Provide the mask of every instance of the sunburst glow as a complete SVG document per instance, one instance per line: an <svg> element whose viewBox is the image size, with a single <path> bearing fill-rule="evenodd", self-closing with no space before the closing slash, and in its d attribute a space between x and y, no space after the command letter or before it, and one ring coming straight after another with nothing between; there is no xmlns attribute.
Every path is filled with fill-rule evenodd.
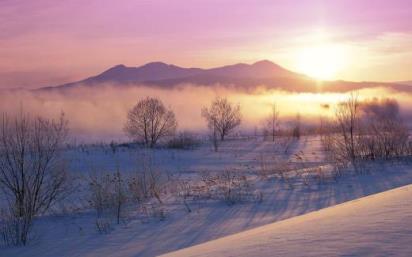
<svg viewBox="0 0 412 257"><path fill-rule="evenodd" d="M344 47L340 45L326 44L316 45L317 46L306 47L299 51L297 57L297 66L298 70L307 75L315 78L321 80L328 80L335 79L339 72L343 70L347 62L347 57L346 52Z"/></svg>

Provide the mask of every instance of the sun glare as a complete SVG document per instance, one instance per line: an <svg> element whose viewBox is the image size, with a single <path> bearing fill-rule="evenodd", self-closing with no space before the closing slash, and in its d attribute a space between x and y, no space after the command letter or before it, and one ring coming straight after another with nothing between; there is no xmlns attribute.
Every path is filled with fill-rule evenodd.
<svg viewBox="0 0 412 257"><path fill-rule="evenodd" d="M301 72L307 75L315 78L319 80L329 80L336 79L337 74L344 68L346 62L346 58L345 49L343 46L330 44L331 45L326 44L322 45L318 45L310 47L306 47L299 51L297 57L297 69Z"/></svg>

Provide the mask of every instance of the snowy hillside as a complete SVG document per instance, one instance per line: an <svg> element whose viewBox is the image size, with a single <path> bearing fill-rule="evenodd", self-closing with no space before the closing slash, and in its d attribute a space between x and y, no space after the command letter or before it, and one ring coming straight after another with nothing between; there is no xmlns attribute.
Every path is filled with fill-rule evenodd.
<svg viewBox="0 0 412 257"><path fill-rule="evenodd" d="M412 256L412 247L411 243L412 233L412 185L373 195L325 209L268 225L244 232L164 255L169 257L234 256L262 256L392 256Z"/></svg>

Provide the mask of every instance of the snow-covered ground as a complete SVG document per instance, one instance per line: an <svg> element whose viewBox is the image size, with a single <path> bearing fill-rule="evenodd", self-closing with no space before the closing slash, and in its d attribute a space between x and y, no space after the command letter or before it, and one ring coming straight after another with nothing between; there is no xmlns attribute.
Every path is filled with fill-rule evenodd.
<svg viewBox="0 0 412 257"><path fill-rule="evenodd" d="M236 256L240 257L271 256L402 256L407 257L412 256L412 184L403 187L365 197L325 209L271 224L223 238L164 255L169 257Z"/></svg>
<svg viewBox="0 0 412 257"><path fill-rule="evenodd" d="M74 191L66 206L84 203L87 192L87 179L90 173L108 172L118 169L124 174L135 172L139 167L141 154L150 154L156 168L164 172L189 176L204 171L213 171L234 170L247 176L254 190L261 192L263 196L263 202L248 201L229 206L221 201L198 201L190 202L192 212L188 213L180 199L165 196L163 206L166 216L164 220L153 218L140 218L132 211L126 221L120 225L114 225L114 230L109 234L98 234L95 224L96 217L92 210L83 209L75 212L69 207L66 212L42 217L35 223L34 238L28 246L13 248L0 248L0 257L40 256L44 257L65 256L154 256L184 248L303 214L369 195L412 183L412 165L386 162L375 165L364 175L349 173L335 181L329 178L321 183L313 181L307 186L301 178L292 181L293 187L288 183L280 179L262 179L255 174L261 169L262 162L270 163L277 159L291 159L294 168L303 169L310 167L326 167L319 138L315 137L305 137L290 144L286 153L284 148L270 142L250 138L225 142L218 153L214 152L210 145L205 144L194 150L181 150L159 149L151 151L136 149L118 148L114 154L109 147L89 147L82 150L76 149L70 150L67 154L71 160L70 171L78 177L78 182L74 187ZM296 153L301 160L296 160Z"/></svg>
<svg viewBox="0 0 412 257"><path fill-rule="evenodd" d="M124 172L132 172L138 169L143 155L150 157L157 168L163 171L184 173L188 173L200 171L219 171L227 169L233 169L247 171L255 171L259 166L259 161L263 157L269 161L274 157L288 159L294 156L294 154L303 154L306 164L318 165L322 162L323 154L319 138L308 136L296 141L286 139L275 143L271 141L266 141L261 138L246 138L227 140L220 146L218 152L213 151L212 145L208 142L204 143L192 150L158 149L153 150L140 148L134 148L118 147L114 154L109 146L90 146L82 148L78 148L68 151L68 157L71 161L71 167L72 171L82 174L93 171L105 171L114 170L118 167Z"/></svg>

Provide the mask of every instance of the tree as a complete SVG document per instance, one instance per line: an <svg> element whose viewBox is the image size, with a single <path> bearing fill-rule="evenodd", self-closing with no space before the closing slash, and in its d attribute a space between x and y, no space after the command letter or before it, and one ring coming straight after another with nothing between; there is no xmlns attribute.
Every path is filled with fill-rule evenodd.
<svg viewBox="0 0 412 257"><path fill-rule="evenodd" d="M358 143L362 157L372 159L399 157L406 154L408 147L409 129L401 117L399 103L393 99L379 99L381 100L375 99L362 102L360 109L362 113L361 121L366 135L359 138Z"/></svg>
<svg viewBox="0 0 412 257"><path fill-rule="evenodd" d="M124 130L130 137L136 140L144 142L146 146L153 148L161 137L172 136L176 132L177 124L176 118L172 110L166 108L159 99L148 97L138 102L129 112Z"/></svg>
<svg viewBox="0 0 412 257"><path fill-rule="evenodd" d="M295 122L292 133L294 138L295 138L299 139L301 135L301 117L299 112L296 116Z"/></svg>
<svg viewBox="0 0 412 257"><path fill-rule="evenodd" d="M208 127L212 130L214 135L219 134L221 141L224 141L224 138L238 126L240 125L241 121L241 117L240 106L231 104L226 98L221 98L217 97L212 103L209 108L205 107L203 108L201 113L208 123Z"/></svg>
<svg viewBox="0 0 412 257"><path fill-rule="evenodd" d="M277 106L275 102L274 102L271 107L271 112L270 116L267 121L267 126L273 142L275 141L276 131L277 126L278 128L279 122L279 111Z"/></svg>
<svg viewBox="0 0 412 257"><path fill-rule="evenodd" d="M338 106L335 114L336 120L338 126L339 132L343 139L343 144L345 147L346 154L353 162L357 155L356 152L356 133L359 133L359 102L357 93L351 92L349 98L345 101L341 102Z"/></svg>
<svg viewBox="0 0 412 257"><path fill-rule="evenodd" d="M14 239L12 243L16 245L21 244L25 245L35 217L40 214L48 210L63 194L67 188L67 176L64 165L65 163L60 153L68 133L67 122L62 114L59 120L50 120L38 117L34 118L22 113L13 118L9 118L5 113L1 121L0 134L0 187L6 198L8 206L9 217L13 219L12 226L9 230Z"/></svg>

